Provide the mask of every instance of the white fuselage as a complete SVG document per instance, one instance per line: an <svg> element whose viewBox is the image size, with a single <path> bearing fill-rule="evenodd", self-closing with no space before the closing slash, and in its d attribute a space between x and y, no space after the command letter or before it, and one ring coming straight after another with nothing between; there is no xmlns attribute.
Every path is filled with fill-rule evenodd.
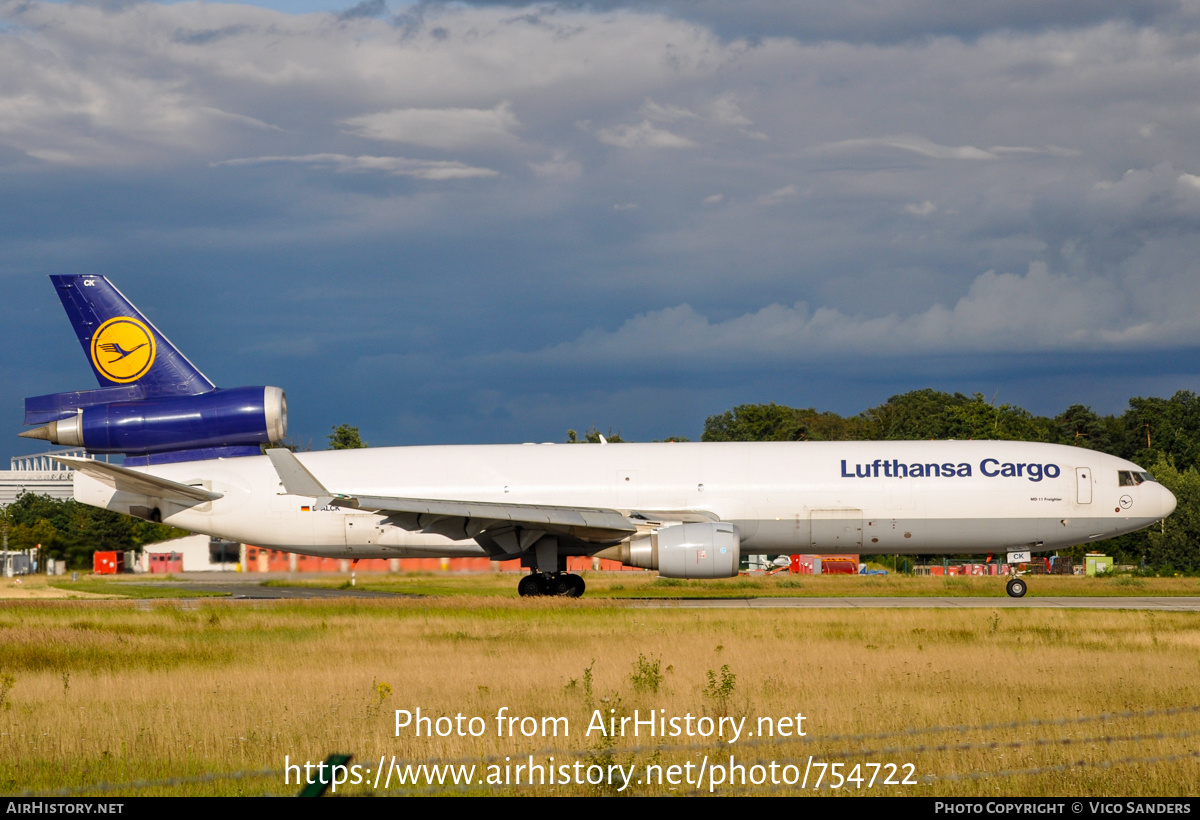
<svg viewBox="0 0 1200 820"><path fill-rule="evenodd" d="M743 553L998 553L1008 549L1053 549L1112 537L1159 521L1175 508L1175 496L1155 481L1122 487L1118 472L1142 470L1128 461L1086 449L1049 444L997 441L848 442L425 446L299 453L298 458L330 492L339 494L605 508L662 519L687 511L737 525ZM164 523L247 543L308 554L354 558L487 555L478 543L400 529L382 515L327 506L315 510L314 499L287 494L268 457L249 457L151 466L138 470L221 493L221 499L191 507L119 491L78 472L74 491L79 501L124 512L138 506L158 509Z"/></svg>

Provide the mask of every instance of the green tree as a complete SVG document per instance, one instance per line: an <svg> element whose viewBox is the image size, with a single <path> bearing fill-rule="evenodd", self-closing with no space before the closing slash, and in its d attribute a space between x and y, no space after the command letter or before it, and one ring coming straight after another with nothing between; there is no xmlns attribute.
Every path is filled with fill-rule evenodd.
<svg viewBox="0 0 1200 820"><path fill-rule="evenodd" d="M268 449L285 449L294 452L307 452L312 450L311 446L312 442L310 438L306 444L293 437L289 437L280 441L265 443L260 446L260 450L264 455Z"/></svg>
<svg viewBox="0 0 1200 820"><path fill-rule="evenodd" d="M585 434L583 440L579 438L577 431L570 429L567 432L567 443L600 443L602 435L598 429L593 426L589 428ZM609 443L627 443L618 430L615 434L610 426L608 433L603 435L605 440Z"/></svg>
<svg viewBox="0 0 1200 820"><path fill-rule="evenodd" d="M1155 567L1172 567L1176 569L1191 570L1200 569L1200 474L1194 465L1183 470L1177 469L1173 458L1161 454L1151 470L1156 479L1176 495L1177 507L1174 513L1166 518L1161 525L1145 530L1145 551L1143 555L1147 565Z"/></svg>
<svg viewBox="0 0 1200 820"><path fill-rule="evenodd" d="M929 389L923 389L891 397L884 404L863 412L860 417L868 429L865 438L887 440L988 439L1041 441L1059 440L1051 420L1035 416L1018 407L990 402L980 393L970 397L960 393L949 394Z"/></svg>
<svg viewBox="0 0 1200 820"><path fill-rule="evenodd" d="M3 516L8 524L9 548L22 550L41 545L43 557L65 561L74 569L86 569L92 565L92 554L98 550L129 551L148 544L189 534L184 530L127 516L111 511L80 504L72 499L62 500L24 492L15 502L4 509Z"/></svg>
<svg viewBox="0 0 1200 820"><path fill-rule="evenodd" d="M1179 391L1169 399L1136 397L1129 400L1130 407L1122 417L1124 433L1119 452L1115 453L1141 464L1156 463L1158 454L1164 453L1173 457L1176 465L1194 465L1200 463L1200 397L1189 391Z"/></svg>
<svg viewBox="0 0 1200 820"><path fill-rule="evenodd" d="M701 439L706 442L735 441L786 441L795 440L799 432L795 409L774 403L764 404L744 404L718 415L708 416Z"/></svg>
<svg viewBox="0 0 1200 820"><path fill-rule="evenodd" d="M343 424L333 427L333 431L328 437L330 444L330 449L335 450L366 448L370 445L361 439L358 427Z"/></svg>
<svg viewBox="0 0 1200 820"><path fill-rule="evenodd" d="M1112 417L1101 417L1088 407L1076 403L1054 418L1060 442L1067 444L1105 452L1113 452L1113 434L1115 426Z"/></svg>
<svg viewBox="0 0 1200 820"><path fill-rule="evenodd" d="M819 412L815 408L799 409L773 403L740 405L727 412L707 417L701 441L789 441L814 440L849 440L863 437L864 425L858 420L844 418L833 412Z"/></svg>

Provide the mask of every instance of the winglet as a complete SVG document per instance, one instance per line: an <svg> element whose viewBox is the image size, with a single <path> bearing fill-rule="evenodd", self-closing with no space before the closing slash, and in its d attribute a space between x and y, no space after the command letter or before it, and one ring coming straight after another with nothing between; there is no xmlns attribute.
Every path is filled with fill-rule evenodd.
<svg viewBox="0 0 1200 820"><path fill-rule="evenodd" d="M285 488L285 494L318 498L318 507L326 504L334 497L296 457L290 450L280 448L266 450L266 454L270 459Z"/></svg>

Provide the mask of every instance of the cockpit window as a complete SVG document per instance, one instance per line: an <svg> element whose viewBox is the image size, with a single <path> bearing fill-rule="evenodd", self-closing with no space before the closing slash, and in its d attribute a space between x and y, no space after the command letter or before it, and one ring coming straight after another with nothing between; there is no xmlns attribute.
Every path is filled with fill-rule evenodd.
<svg viewBox="0 0 1200 820"><path fill-rule="evenodd" d="M1140 471L1119 471L1119 486L1136 486L1148 481L1153 482L1153 478L1148 472Z"/></svg>

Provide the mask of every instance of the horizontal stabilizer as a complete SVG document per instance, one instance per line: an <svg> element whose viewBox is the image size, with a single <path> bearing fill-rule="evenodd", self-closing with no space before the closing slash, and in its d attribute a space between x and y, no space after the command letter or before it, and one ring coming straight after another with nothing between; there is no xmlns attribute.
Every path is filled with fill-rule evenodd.
<svg viewBox="0 0 1200 820"><path fill-rule="evenodd" d="M90 459L62 456L51 456L56 460L117 490L156 498L180 500L185 503L194 502L207 502L223 498L222 494L139 472L115 465Z"/></svg>

